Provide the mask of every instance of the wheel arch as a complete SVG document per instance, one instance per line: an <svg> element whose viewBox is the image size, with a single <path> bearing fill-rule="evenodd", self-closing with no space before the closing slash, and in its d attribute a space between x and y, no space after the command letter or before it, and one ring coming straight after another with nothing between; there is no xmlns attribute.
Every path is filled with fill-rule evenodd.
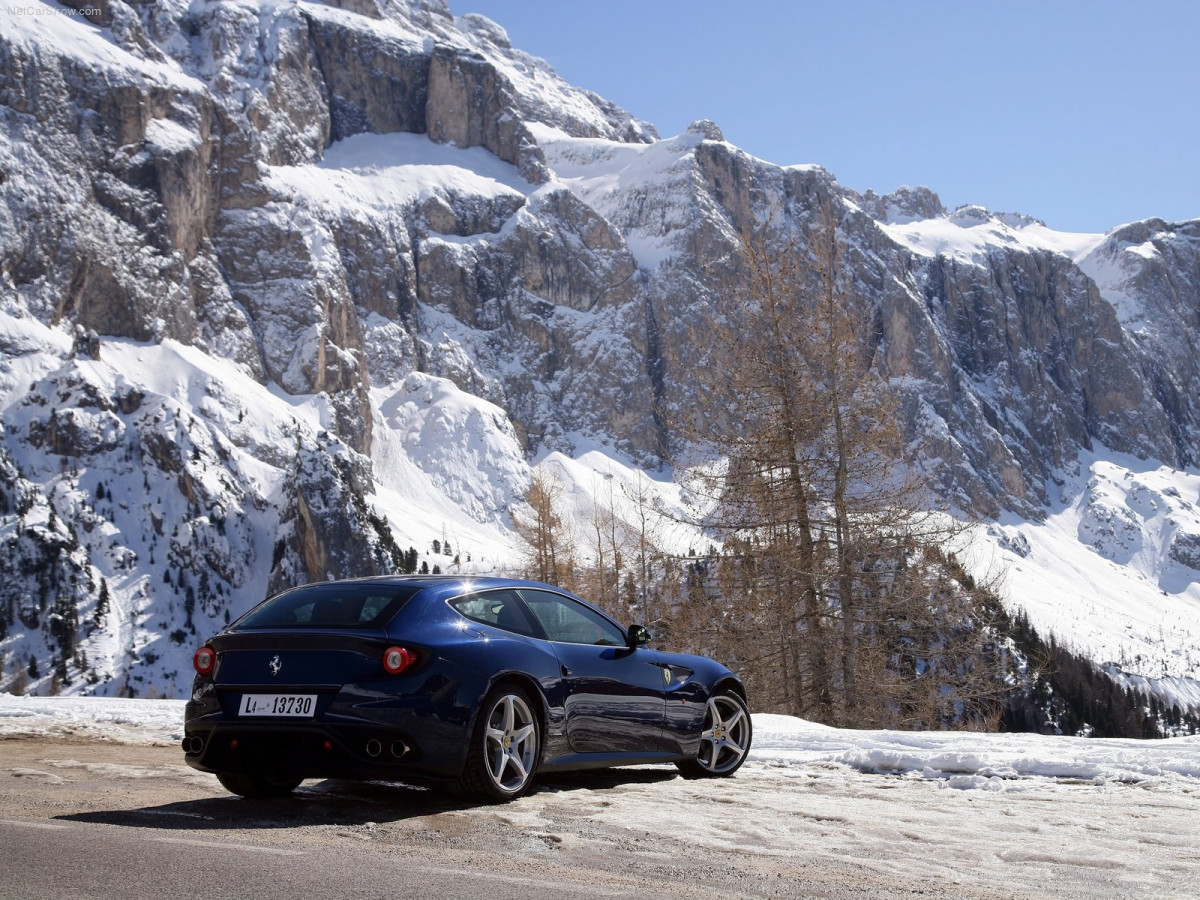
<svg viewBox="0 0 1200 900"><path fill-rule="evenodd" d="M747 694L744 686L740 679L730 674L721 678L714 684L710 693L714 695L727 690L738 695L745 704L749 707Z"/></svg>
<svg viewBox="0 0 1200 900"><path fill-rule="evenodd" d="M537 679L523 672L510 671L499 673L494 677L484 693L485 698L498 688L508 684L522 688L536 708L535 713L541 726L539 758L544 755L547 735L549 731L549 712L548 703ZM483 705L482 699L474 716L481 715Z"/></svg>

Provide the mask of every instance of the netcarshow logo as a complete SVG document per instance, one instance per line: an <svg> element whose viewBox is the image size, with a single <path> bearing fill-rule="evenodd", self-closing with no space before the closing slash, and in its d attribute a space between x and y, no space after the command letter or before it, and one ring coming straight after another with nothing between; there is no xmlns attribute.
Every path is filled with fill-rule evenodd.
<svg viewBox="0 0 1200 900"><path fill-rule="evenodd" d="M9 15L20 16L71 16L87 18L100 15L103 11L98 7L85 7L80 9L60 8L38 5L13 6L9 5L7 9Z"/></svg>

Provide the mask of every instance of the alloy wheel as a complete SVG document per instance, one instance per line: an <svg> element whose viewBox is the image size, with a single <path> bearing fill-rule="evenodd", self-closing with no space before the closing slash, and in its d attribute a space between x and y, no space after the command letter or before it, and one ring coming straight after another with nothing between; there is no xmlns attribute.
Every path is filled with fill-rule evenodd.
<svg viewBox="0 0 1200 900"><path fill-rule="evenodd" d="M497 788L506 793L516 794L522 790L530 778L537 759L538 741L536 721L526 699L514 693L505 693L500 696L489 713L486 726L484 753L488 775Z"/></svg>
<svg viewBox="0 0 1200 900"><path fill-rule="evenodd" d="M696 761L705 772L715 775L728 774L740 766L750 745L751 729L749 716L743 703L731 694L718 694L708 700L700 747Z"/></svg>

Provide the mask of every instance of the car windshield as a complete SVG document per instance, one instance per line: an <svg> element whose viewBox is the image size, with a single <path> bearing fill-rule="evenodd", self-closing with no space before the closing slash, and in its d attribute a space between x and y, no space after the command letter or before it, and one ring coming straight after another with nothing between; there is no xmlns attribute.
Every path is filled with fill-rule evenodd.
<svg viewBox="0 0 1200 900"><path fill-rule="evenodd" d="M419 588L406 585L362 583L358 584L331 583L305 586L287 591L268 599L235 622L236 629L299 628L326 628L351 629L380 627L390 620Z"/></svg>

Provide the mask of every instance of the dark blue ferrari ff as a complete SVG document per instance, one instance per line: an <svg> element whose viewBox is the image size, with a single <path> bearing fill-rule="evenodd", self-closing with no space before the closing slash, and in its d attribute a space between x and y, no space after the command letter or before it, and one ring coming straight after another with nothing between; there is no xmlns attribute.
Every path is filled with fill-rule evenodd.
<svg viewBox="0 0 1200 900"><path fill-rule="evenodd" d="M183 746L189 766L215 774L228 790L247 797L286 795L309 777L443 781L458 791L493 800L509 800L528 791L535 773L646 763L673 763L692 776L729 776L743 764L753 736L744 688L737 675L710 659L651 650L644 626L626 628L578 598L547 585L508 579L435 576L371 578L314 584L279 593L244 614L196 652L193 694L187 706Z"/></svg>

